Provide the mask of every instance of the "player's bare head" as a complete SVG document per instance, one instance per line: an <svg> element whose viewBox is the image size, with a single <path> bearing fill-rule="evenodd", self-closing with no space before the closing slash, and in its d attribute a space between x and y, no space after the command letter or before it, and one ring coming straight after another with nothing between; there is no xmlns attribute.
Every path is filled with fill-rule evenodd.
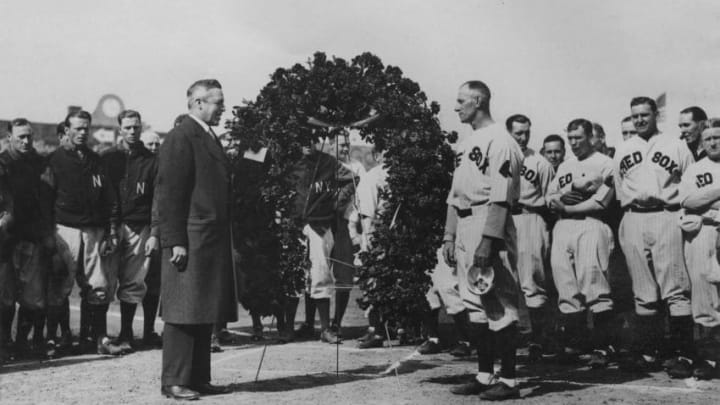
<svg viewBox="0 0 720 405"><path fill-rule="evenodd" d="M527 148L530 136L531 121L527 116L520 114L514 114L507 118L505 125L507 130L514 138L524 152Z"/></svg>
<svg viewBox="0 0 720 405"><path fill-rule="evenodd" d="M707 154L708 158L714 161L720 161L720 118L712 118L705 121L705 126L701 136L703 148Z"/></svg>
<svg viewBox="0 0 720 405"><path fill-rule="evenodd" d="M469 81L462 84L458 91L458 96L456 102L455 111L458 115L461 122L470 124L477 123L480 119L490 118L490 108L491 92L487 85L481 81Z"/></svg>
<svg viewBox="0 0 720 405"><path fill-rule="evenodd" d="M118 116L119 132L125 142L131 145L137 144L139 142L142 129L142 119L140 113L134 110L123 110Z"/></svg>
<svg viewBox="0 0 720 405"><path fill-rule="evenodd" d="M686 141L690 145L696 145L700 139L700 135L703 131L703 122L708 119L707 115L703 109L697 106L692 106L684 109L680 112L678 124L681 133L680 137Z"/></svg>
<svg viewBox="0 0 720 405"><path fill-rule="evenodd" d="M605 138L606 140L606 135L604 129L601 124L596 122L592 122L592 133L591 142L593 146L596 150L600 150L604 147L606 143Z"/></svg>
<svg viewBox="0 0 720 405"><path fill-rule="evenodd" d="M87 111L81 110L71 111L66 117L65 122L65 131L68 143L77 147L82 147L86 146L90 135L91 115Z"/></svg>
<svg viewBox="0 0 720 405"><path fill-rule="evenodd" d="M570 122L567 127L567 133L568 143L573 153L579 159L583 159L589 155L594 149L591 143L592 131L592 123L588 120L581 118L575 119Z"/></svg>
<svg viewBox="0 0 720 405"><path fill-rule="evenodd" d="M186 93L187 97L188 109L192 115L212 126L218 124L221 116L225 109L224 104L224 97L222 87L218 81L214 79L204 79L197 81L190 86Z"/></svg>
<svg viewBox="0 0 720 405"><path fill-rule="evenodd" d="M143 143L146 148L147 149L155 155L159 150L160 144L161 144L161 140L158 134L154 132L150 131L146 131L141 134L140 139Z"/></svg>
<svg viewBox="0 0 720 405"><path fill-rule="evenodd" d="M556 169L564 160L565 154L566 153L565 146L565 142L563 138L559 135L555 134L551 134L546 137L543 141L542 153L545 157L552 165Z"/></svg>
<svg viewBox="0 0 720 405"><path fill-rule="evenodd" d="M657 120L658 110L656 102L651 98L642 96L633 98L630 103L631 112L631 116L638 135L646 139L658 132L657 127Z"/></svg>
<svg viewBox="0 0 720 405"><path fill-rule="evenodd" d="M621 133L624 141L625 141L633 136L638 135L636 130L631 116L626 116L621 122Z"/></svg>
<svg viewBox="0 0 720 405"><path fill-rule="evenodd" d="M10 144L10 146L13 150L22 154L27 153L33 150L33 134L34 132L30 122L24 118L16 118L8 123L8 129Z"/></svg>

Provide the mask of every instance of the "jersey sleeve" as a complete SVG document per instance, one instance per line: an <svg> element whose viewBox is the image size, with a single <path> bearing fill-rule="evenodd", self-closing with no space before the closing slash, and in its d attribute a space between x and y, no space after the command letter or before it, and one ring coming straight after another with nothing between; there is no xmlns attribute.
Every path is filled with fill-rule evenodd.
<svg viewBox="0 0 720 405"><path fill-rule="evenodd" d="M699 189L695 180L696 174L695 165L691 165L684 171L679 186L679 192L681 204L685 202L686 199Z"/></svg>
<svg viewBox="0 0 720 405"><path fill-rule="evenodd" d="M601 167L600 172L603 182L598 188L598 189L592 198L604 207L608 207L610 204L614 196L613 189L614 191L614 161L608 158Z"/></svg>
<svg viewBox="0 0 720 405"><path fill-rule="evenodd" d="M554 171L551 164L546 160L544 158L540 158L538 168L539 180L539 185L541 192L544 198L548 194L549 188L554 176Z"/></svg>
<svg viewBox="0 0 720 405"><path fill-rule="evenodd" d="M489 201L491 203L501 203L512 204L519 199L519 178L520 166L522 162L521 158L513 151L512 146L508 141L502 140L503 141L496 140L490 143L487 154L488 156L488 174L491 187Z"/></svg>
<svg viewBox="0 0 720 405"><path fill-rule="evenodd" d="M366 175L362 176L357 186L358 206L359 215L367 217L374 218L378 203L378 190L376 182L373 181L374 175L373 177L374 172L368 172Z"/></svg>
<svg viewBox="0 0 720 405"><path fill-rule="evenodd" d="M678 141L678 157L680 169L683 173L693 164L695 163L695 159L692 153L687 145L684 141Z"/></svg>

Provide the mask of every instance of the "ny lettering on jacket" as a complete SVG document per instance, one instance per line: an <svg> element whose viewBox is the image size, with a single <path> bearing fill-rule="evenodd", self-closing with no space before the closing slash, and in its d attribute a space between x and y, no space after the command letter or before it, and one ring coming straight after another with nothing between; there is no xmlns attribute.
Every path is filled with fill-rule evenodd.
<svg viewBox="0 0 720 405"><path fill-rule="evenodd" d="M331 186L332 186L329 182L323 180L314 182L311 186L312 191L317 193L330 192L334 191Z"/></svg>

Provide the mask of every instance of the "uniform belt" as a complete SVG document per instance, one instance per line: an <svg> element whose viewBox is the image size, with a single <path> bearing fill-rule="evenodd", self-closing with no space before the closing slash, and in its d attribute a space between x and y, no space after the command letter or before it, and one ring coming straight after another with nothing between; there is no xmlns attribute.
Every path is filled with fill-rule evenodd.
<svg viewBox="0 0 720 405"><path fill-rule="evenodd" d="M511 211L512 215L519 215L524 213L526 214L528 213L541 214L544 207L536 207L519 204L520 205L513 206L512 210Z"/></svg>
<svg viewBox="0 0 720 405"><path fill-rule="evenodd" d="M478 209L482 208L486 206L486 204L482 203L484 204L480 204L472 205L470 208L462 209L456 207L456 213L458 218L464 218L472 215L478 211Z"/></svg>
<svg viewBox="0 0 720 405"><path fill-rule="evenodd" d="M597 216L589 214L561 214L559 219L566 219L583 220L589 218L600 219Z"/></svg>
<svg viewBox="0 0 720 405"><path fill-rule="evenodd" d="M675 212L680 210L680 205L672 205L670 206L657 206L649 207L629 206L625 207L625 212L646 213L653 213L667 211L671 212Z"/></svg>

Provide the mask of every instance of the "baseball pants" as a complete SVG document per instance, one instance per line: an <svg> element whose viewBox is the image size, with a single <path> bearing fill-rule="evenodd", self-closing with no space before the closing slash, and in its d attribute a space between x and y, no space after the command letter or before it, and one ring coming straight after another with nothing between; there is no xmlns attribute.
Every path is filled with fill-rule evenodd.
<svg viewBox="0 0 720 405"><path fill-rule="evenodd" d="M457 280L453 274L453 269L445 263L442 252L442 247L437 251L438 259L438 263L431 275L432 285L426 296L429 305L432 310L439 309L444 306L448 315L453 315L462 312L465 308L457 287Z"/></svg>
<svg viewBox="0 0 720 405"><path fill-rule="evenodd" d="M558 293L558 301L560 312L564 314L573 314L581 312L588 308L594 313L604 312L613 309L613 303L607 276L609 260L614 244L612 232L609 226L598 219L588 217L584 219L560 219L555 225L553 232L553 243L551 251L552 274Z"/></svg>
<svg viewBox="0 0 720 405"><path fill-rule="evenodd" d="M21 307L32 310L40 310L45 308L47 302L46 297L47 286L51 265L50 257L45 253L40 245L29 241L18 241L12 249L11 266L13 270L15 279L16 297L17 301Z"/></svg>
<svg viewBox="0 0 720 405"><path fill-rule="evenodd" d="M353 280L355 269L353 264L354 258L352 243L349 232L348 221L343 218L338 218L334 242L331 255L332 259L332 266L334 279L337 286L340 287L352 288L354 284Z"/></svg>
<svg viewBox="0 0 720 405"><path fill-rule="evenodd" d="M546 277L545 273L549 258L550 250L550 236L547 224L541 215L536 213L528 212L512 216L517 232L518 237L517 244L518 257L517 266L520 285L528 308L540 308L547 302Z"/></svg>
<svg viewBox="0 0 720 405"><path fill-rule="evenodd" d="M680 212L670 212L666 211L646 213L628 211L623 217L619 231L620 244L625 255L630 273L635 301L635 310L638 315L655 315L658 311L661 299L666 301L671 316L691 316L690 291L690 283L684 260L682 231L679 226Z"/></svg>
<svg viewBox="0 0 720 405"><path fill-rule="evenodd" d="M126 224L122 224L120 229L119 240L119 249L117 261L118 266L116 273L118 278L117 282L118 286L117 292L117 296L120 301L132 304L137 304L142 302L147 290L145 279L149 269L151 258L145 255L145 245L150 235L150 227L146 225L137 227Z"/></svg>
<svg viewBox="0 0 720 405"><path fill-rule="evenodd" d="M331 298L334 287L334 281L332 271L332 266L329 260L334 243L333 233L329 228L324 235L319 235L311 226L307 225L303 228L303 233L307 238L308 247L310 262L310 267L306 272L306 289L312 299L318 299Z"/></svg>
<svg viewBox="0 0 720 405"><path fill-rule="evenodd" d="M710 273L720 271L720 266L716 258L715 246L717 235L715 226L703 225L697 234L687 235L684 245L685 258L690 279L692 301L691 301L693 318L696 323L709 328L720 326L720 300L718 295L720 284L712 283L707 280Z"/></svg>
<svg viewBox="0 0 720 405"><path fill-rule="evenodd" d="M497 252L494 252L493 264L494 276L494 287L485 295L476 295L470 292L469 285L467 278L468 271L473 265L475 253L481 242L488 211L487 206L472 207L473 214L463 218L458 218L455 246L455 257L457 264L457 277L459 292L465 306L469 313L470 322L477 323L487 323L490 330L498 331L518 321L518 313L519 291L515 267L507 268ZM510 216L506 224L505 237L505 244L509 254L508 262L513 266L516 262L515 228Z"/></svg>
<svg viewBox="0 0 720 405"><path fill-rule="evenodd" d="M77 281L81 289L86 295L88 302L93 305L109 303L112 299L116 283L116 255L100 256L100 245L104 238L106 233L102 227L91 227L75 228L57 225L58 250L63 261L68 270L68 275L77 275ZM70 294L72 287L72 282L66 296ZM78 274L79 269L84 270ZM67 288L67 283L62 286ZM79 263L80 258L83 262Z"/></svg>

